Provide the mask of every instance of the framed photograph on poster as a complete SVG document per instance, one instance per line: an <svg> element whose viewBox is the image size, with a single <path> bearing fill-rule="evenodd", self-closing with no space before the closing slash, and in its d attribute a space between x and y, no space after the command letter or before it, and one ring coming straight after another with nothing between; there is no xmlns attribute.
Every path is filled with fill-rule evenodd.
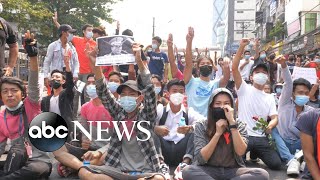
<svg viewBox="0 0 320 180"><path fill-rule="evenodd" d="M133 38L134 37L127 36L117 35L115 36L109 36L101 37L97 38L97 41L99 52L96 59L96 66L105 66L120 65L131 64L135 64L135 57L132 50Z"/></svg>

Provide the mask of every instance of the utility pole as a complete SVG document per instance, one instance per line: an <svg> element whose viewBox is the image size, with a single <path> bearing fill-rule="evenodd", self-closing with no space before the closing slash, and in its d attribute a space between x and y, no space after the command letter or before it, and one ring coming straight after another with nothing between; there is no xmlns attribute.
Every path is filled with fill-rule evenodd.
<svg viewBox="0 0 320 180"><path fill-rule="evenodd" d="M152 38L155 36L155 17L153 17L153 25Z"/></svg>
<svg viewBox="0 0 320 180"><path fill-rule="evenodd" d="M243 22L245 21L241 22L240 23L240 27L242 31L242 38L244 38L244 36L245 30L249 28L250 26L251 25L247 22Z"/></svg>

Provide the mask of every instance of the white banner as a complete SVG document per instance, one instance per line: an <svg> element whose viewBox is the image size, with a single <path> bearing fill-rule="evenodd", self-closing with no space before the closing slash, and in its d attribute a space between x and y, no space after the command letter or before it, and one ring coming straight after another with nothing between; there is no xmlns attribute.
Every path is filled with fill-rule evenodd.
<svg viewBox="0 0 320 180"><path fill-rule="evenodd" d="M303 78L307 80L312 84L316 84L317 80L317 78L316 69L314 68L306 68L298 67L294 67L294 69L292 75L293 80L300 78Z"/></svg>

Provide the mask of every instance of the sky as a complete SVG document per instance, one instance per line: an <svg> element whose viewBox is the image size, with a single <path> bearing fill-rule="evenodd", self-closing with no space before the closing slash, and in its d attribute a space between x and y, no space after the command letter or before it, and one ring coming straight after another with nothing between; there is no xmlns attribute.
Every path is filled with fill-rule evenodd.
<svg viewBox="0 0 320 180"><path fill-rule="evenodd" d="M120 21L120 33L126 29L131 29L134 34L135 41L145 45L151 44L152 36L152 29L153 17L155 17L155 35L167 40L169 33L172 33L174 42L179 48L185 48L186 44L186 35L188 31L188 27L190 26L194 27L195 34L193 46L196 47L203 48L212 46L212 8L213 10L212 0L167 0L123 0L123 1L111 6L113 10L111 14L114 19ZM111 24L103 23L106 28L108 34L112 36L115 32L116 24L115 22Z"/></svg>

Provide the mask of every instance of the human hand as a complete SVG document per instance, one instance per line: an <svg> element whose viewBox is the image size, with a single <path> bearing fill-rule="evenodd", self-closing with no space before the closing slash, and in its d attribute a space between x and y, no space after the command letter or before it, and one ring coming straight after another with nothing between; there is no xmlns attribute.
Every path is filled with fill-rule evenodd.
<svg viewBox="0 0 320 180"><path fill-rule="evenodd" d="M136 43L133 43L132 45L132 49L134 53L136 61L137 60L142 60L141 57L141 49L140 44Z"/></svg>
<svg viewBox="0 0 320 180"><path fill-rule="evenodd" d="M194 35L194 31L193 27L189 27L188 29L188 33L186 37L187 42L191 43L193 41Z"/></svg>
<svg viewBox="0 0 320 180"><path fill-rule="evenodd" d="M243 47L247 46L250 42L251 41L247 38L243 38L240 42L240 46Z"/></svg>
<svg viewBox="0 0 320 180"><path fill-rule="evenodd" d="M102 153L98 151L89 151L87 152L81 157L83 160L90 161L90 164L99 164L99 161L102 155Z"/></svg>
<svg viewBox="0 0 320 180"><path fill-rule="evenodd" d="M177 132L181 134L186 134L191 130L192 126L187 125L185 126L181 126L177 128Z"/></svg>
<svg viewBox="0 0 320 180"><path fill-rule="evenodd" d="M53 22L56 22L54 23L58 22L58 18L57 11L55 11L54 14L53 18L52 16Z"/></svg>
<svg viewBox="0 0 320 180"><path fill-rule="evenodd" d="M232 125L236 123L234 119L234 109L229 105L225 105L221 108L223 108L225 115L229 123L229 125Z"/></svg>
<svg viewBox="0 0 320 180"><path fill-rule="evenodd" d="M167 44L168 47L172 47L173 45L173 37L171 33L170 33L168 37Z"/></svg>
<svg viewBox="0 0 320 180"><path fill-rule="evenodd" d="M154 130L156 134L162 137L167 136L168 135L170 131L169 130L166 126L155 126Z"/></svg>
<svg viewBox="0 0 320 180"><path fill-rule="evenodd" d="M215 135L220 136L225 132L228 126L228 122L226 121L227 120L221 119L217 121L216 124L216 131Z"/></svg>
<svg viewBox="0 0 320 180"><path fill-rule="evenodd" d="M281 64L281 65L286 63L286 58L282 55L278 55L280 56L277 56L274 60L276 63Z"/></svg>
<svg viewBox="0 0 320 180"><path fill-rule="evenodd" d="M83 138L81 143L81 147L86 150L88 150L90 146L91 142L89 139L85 138Z"/></svg>

